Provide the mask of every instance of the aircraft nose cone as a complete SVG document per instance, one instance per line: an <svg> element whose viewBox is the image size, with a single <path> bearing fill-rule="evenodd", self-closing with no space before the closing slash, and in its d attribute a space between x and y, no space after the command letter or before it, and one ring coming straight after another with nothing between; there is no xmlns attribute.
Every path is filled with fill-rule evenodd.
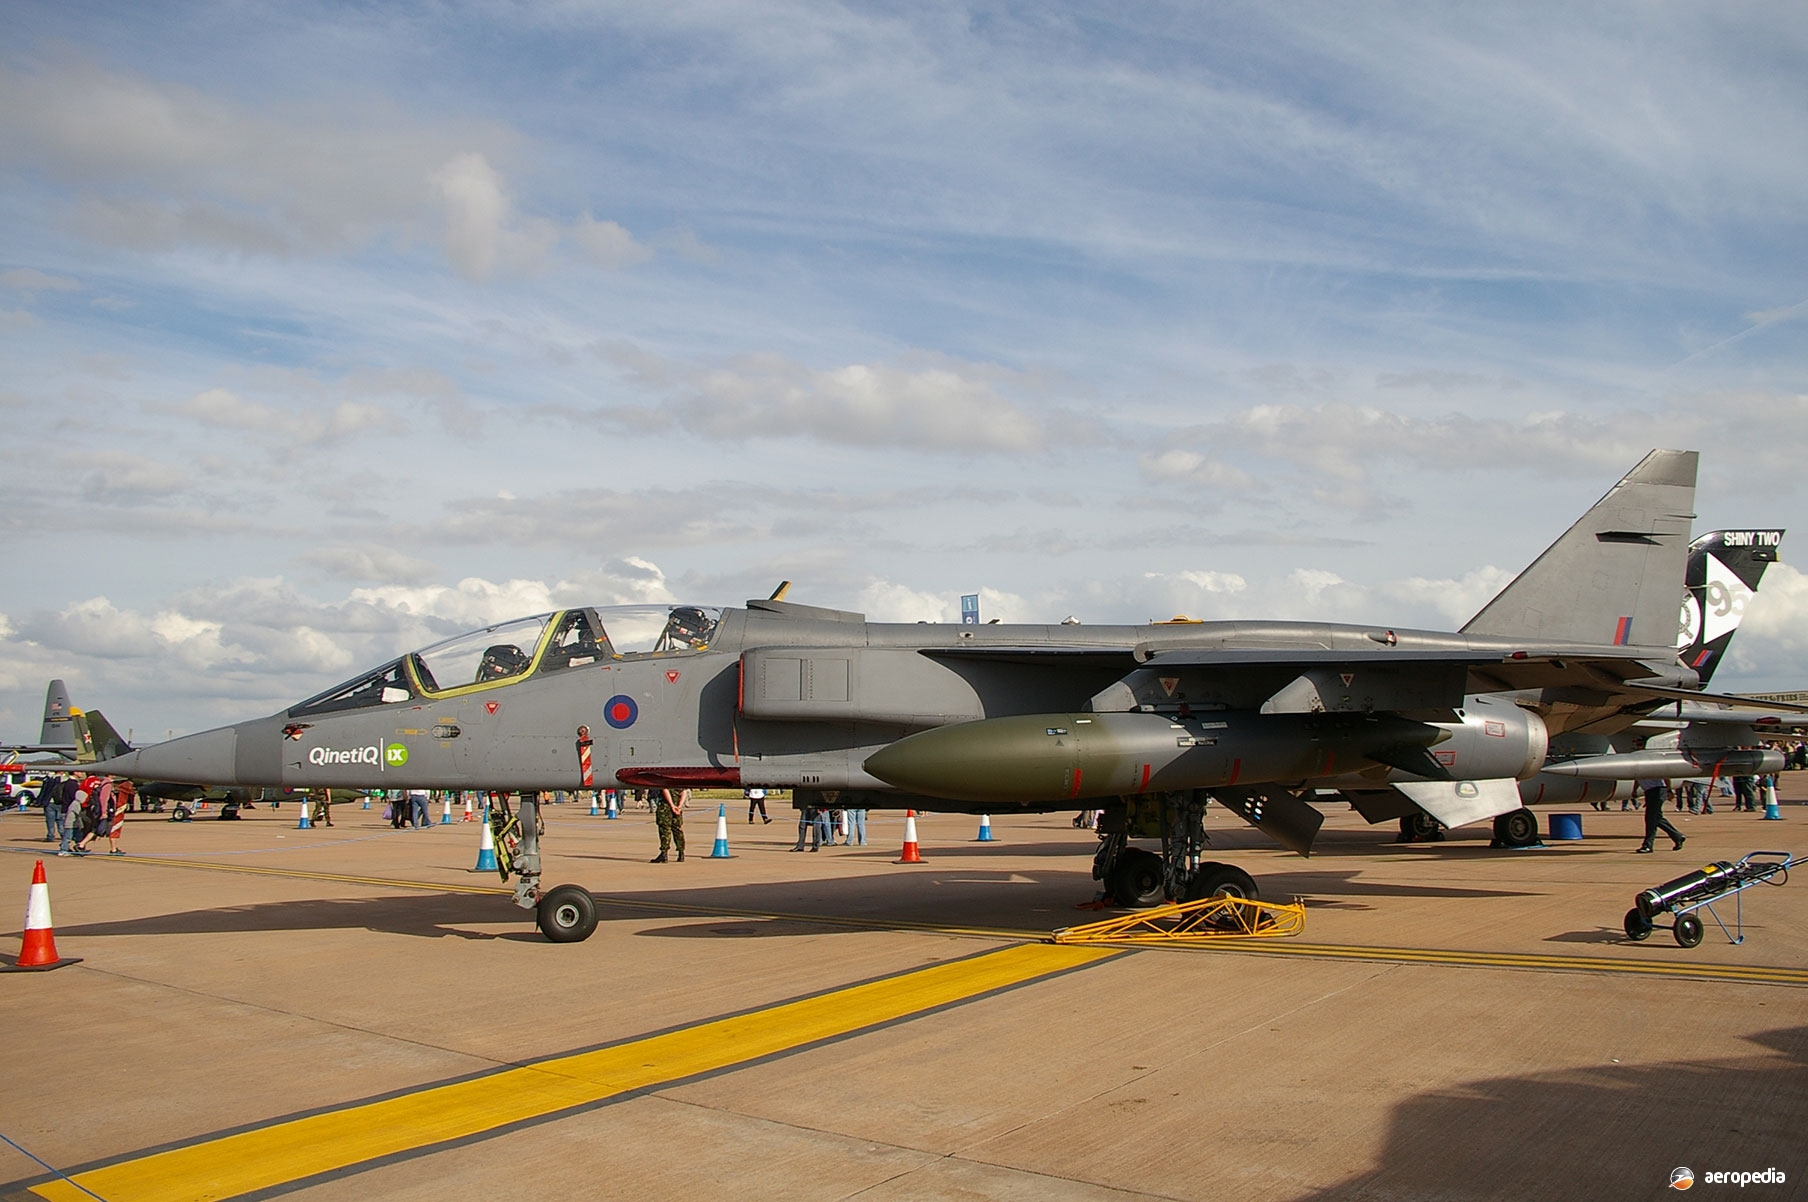
<svg viewBox="0 0 1808 1202"><path fill-rule="evenodd" d="M140 780L153 780L206 785L231 785L240 783L236 771L238 732L237 727L223 727L135 750L121 757L94 766L99 770Z"/></svg>

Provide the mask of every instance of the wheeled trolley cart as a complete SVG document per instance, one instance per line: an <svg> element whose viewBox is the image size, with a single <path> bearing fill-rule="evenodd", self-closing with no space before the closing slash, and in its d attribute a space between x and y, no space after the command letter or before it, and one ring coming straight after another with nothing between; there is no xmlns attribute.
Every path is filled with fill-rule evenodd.
<svg viewBox="0 0 1808 1202"><path fill-rule="evenodd" d="M1800 861L1790 853L1779 851L1752 851L1736 862L1717 861L1637 895L1634 907L1625 914L1624 931L1634 941L1644 941L1658 925L1656 919L1665 913L1676 916L1668 927L1681 947L1695 947L1702 941L1705 927L1697 912L1705 909L1733 944L1743 943L1742 900L1737 896L1757 884L1781 885L1787 882L1789 870ZM1733 895L1736 906L1735 927L1729 930L1714 909L1714 903Z"/></svg>

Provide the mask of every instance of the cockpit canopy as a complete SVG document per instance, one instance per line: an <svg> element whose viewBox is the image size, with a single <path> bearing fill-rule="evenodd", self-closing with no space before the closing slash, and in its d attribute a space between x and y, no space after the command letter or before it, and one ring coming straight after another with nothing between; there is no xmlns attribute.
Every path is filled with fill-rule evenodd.
<svg viewBox="0 0 1808 1202"><path fill-rule="evenodd" d="M454 697L535 676L575 669L600 662L689 654L708 648L722 616L719 608L684 605L632 605L561 610L503 623L460 635L412 652L291 708L287 714L296 717L410 701Z"/></svg>

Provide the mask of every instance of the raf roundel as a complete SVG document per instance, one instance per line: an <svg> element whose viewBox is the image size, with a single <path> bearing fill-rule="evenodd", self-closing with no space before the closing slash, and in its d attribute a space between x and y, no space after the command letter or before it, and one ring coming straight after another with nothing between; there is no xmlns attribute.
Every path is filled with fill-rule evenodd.
<svg viewBox="0 0 1808 1202"><path fill-rule="evenodd" d="M604 703L604 719L614 729L624 729L633 725L638 716L638 706L632 698L625 695L616 695Z"/></svg>

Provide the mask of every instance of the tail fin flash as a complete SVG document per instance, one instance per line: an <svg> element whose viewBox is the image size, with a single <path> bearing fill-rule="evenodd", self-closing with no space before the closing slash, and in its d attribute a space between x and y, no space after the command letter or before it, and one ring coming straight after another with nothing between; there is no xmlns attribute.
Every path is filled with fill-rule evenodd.
<svg viewBox="0 0 1808 1202"><path fill-rule="evenodd" d="M1777 561L1784 530L1715 531L1696 540L1690 547L1678 645L1681 662L1695 670L1704 686L1724 656L1768 565Z"/></svg>
<svg viewBox="0 0 1808 1202"><path fill-rule="evenodd" d="M1696 451L1654 450L1462 628L1464 633L1535 639L1539 641L1673 647L1676 597L1684 580L1698 462Z"/></svg>
<svg viewBox="0 0 1808 1202"><path fill-rule="evenodd" d="M46 694L45 706L39 744L46 749L66 748L74 751L77 741L69 695L65 682L59 678L49 682Z"/></svg>
<svg viewBox="0 0 1808 1202"><path fill-rule="evenodd" d="M111 759L125 754L134 749L118 733L98 710L76 711L76 719L79 735L78 759L84 762Z"/></svg>

